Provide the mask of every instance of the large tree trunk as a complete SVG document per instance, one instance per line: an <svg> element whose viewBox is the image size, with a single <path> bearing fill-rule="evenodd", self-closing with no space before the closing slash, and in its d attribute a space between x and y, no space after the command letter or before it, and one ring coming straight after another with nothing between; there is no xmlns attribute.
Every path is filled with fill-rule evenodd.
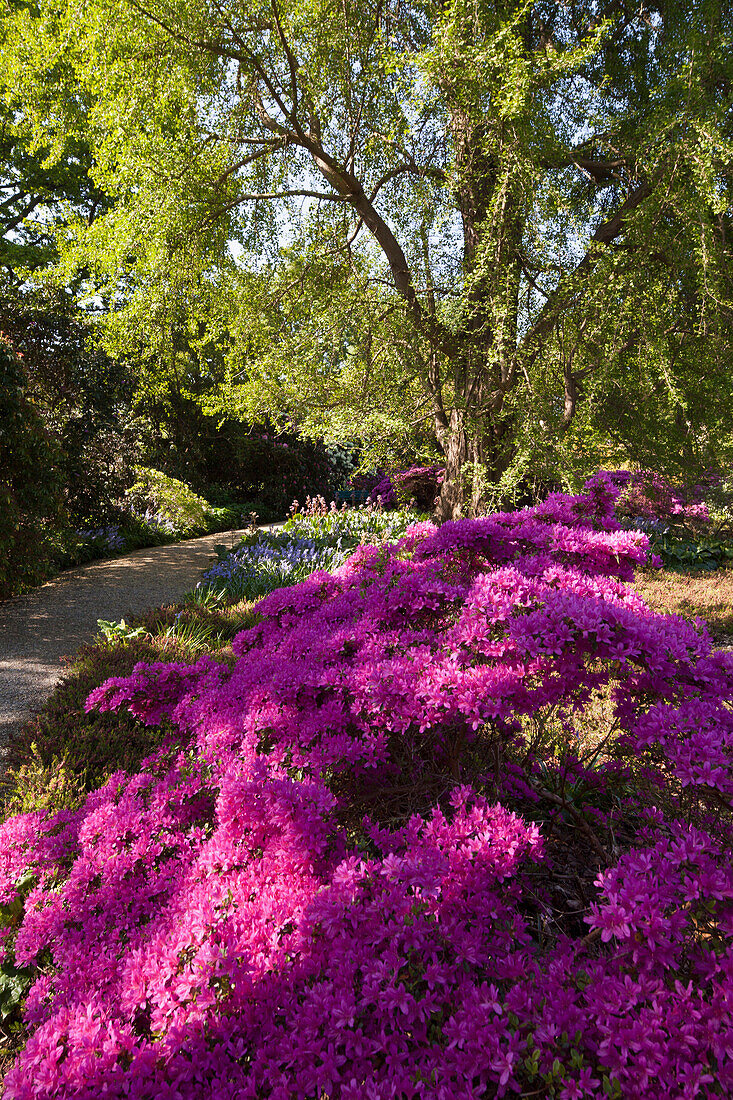
<svg viewBox="0 0 733 1100"><path fill-rule="evenodd" d="M485 505L485 491L488 485L497 483L510 464L513 454L502 425L497 426L490 421L478 426L469 420L461 410L453 409L449 414L447 427L442 423L436 426L436 432L445 458L445 473L442 488L436 505L435 518L440 522L480 515Z"/></svg>
<svg viewBox="0 0 733 1100"><path fill-rule="evenodd" d="M464 416L459 410L453 409L450 413L448 426L439 425L438 436L445 458L445 473L443 483L436 507L436 519L440 522L458 519L464 515L464 498L465 494L464 475L464 466L468 459L469 443Z"/></svg>
<svg viewBox="0 0 733 1100"><path fill-rule="evenodd" d="M514 178L512 133L501 128L491 128L456 106L451 119L456 153L456 198L462 221L465 300L448 367L455 407L436 424L438 440L445 456L446 473L436 512L440 522L478 513L482 508L485 483L497 481L513 457L507 448L507 421L503 406L516 381L517 324L520 277L519 259L524 225L524 211L520 187ZM470 474L464 468L468 462L472 467Z"/></svg>

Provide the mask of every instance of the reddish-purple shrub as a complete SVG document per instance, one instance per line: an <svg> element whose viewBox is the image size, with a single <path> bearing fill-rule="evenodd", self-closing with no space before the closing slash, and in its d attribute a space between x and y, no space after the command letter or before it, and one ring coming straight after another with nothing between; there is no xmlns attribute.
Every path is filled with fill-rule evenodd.
<svg viewBox="0 0 733 1100"><path fill-rule="evenodd" d="M116 775L77 812L14 818L0 829L0 899L8 906L29 869L36 877L19 930L6 941L7 956L38 971L24 1012L32 1035L5 1082L8 1100L109 1097L260 1098L474 1097L531 1094L570 1098L612 1095L655 1098L727 1095L733 1088L733 879L730 826L733 656L714 652L704 629L652 612L622 583L648 554L645 535L617 529L608 483L600 478L585 497L554 496L535 508L442 525L416 524L392 547L362 547L333 575L320 573L260 601L261 622L236 637L237 666L145 666L92 692L88 706L129 707L151 724L168 714L180 733L180 749L160 751L134 776ZM582 933L551 932L552 907L543 891L553 873L539 823L547 795L599 846L597 890ZM567 737L595 689L610 684L621 739L593 766L538 740L527 752L520 719L558 708ZM374 791L420 789L446 792L433 809L381 826L353 810ZM620 841L607 827L621 811L630 834ZM605 856L598 836L625 846L615 861ZM470 761L505 761L490 778ZM634 776L647 767L647 799Z"/></svg>
<svg viewBox="0 0 733 1100"><path fill-rule="evenodd" d="M710 518L707 505L699 498L705 487L698 485L688 488L677 486L655 471L601 471L586 482L585 486L587 490L598 484L605 484L616 496L616 507L619 515L634 518L658 520L670 519L674 521L707 524Z"/></svg>
<svg viewBox="0 0 733 1100"><path fill-rule="evenodd" d="M443 481L444 468L437 466L429 467L413 467L407 470L395 472L384 476L371 490L369 501L381 503L383 507L412 506L424 511L432 511L435 501Z"/></svg>
<svg viewBox="0 0 733 1100"><path fill-rule="evenodd" d="M349 478L348 485L349 489L361 492L366 492L370 493L382 480L384 475L382 469L375 473L355 473Z"/></svg>

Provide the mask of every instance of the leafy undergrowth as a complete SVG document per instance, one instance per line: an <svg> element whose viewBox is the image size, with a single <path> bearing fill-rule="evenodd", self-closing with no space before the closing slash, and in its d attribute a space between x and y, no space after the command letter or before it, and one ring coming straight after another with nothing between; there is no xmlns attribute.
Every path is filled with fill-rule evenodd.
<svg viewBox="0 0 733 1100"><path fill-rule="evenodd" d="M28 989L22 1012L29 1039L6 1078L6 1098L281 1098L544 1096L705 1097L730 1095L733 1084L733 814L733 656L715 651L703 628L650 610L627 583L649 552L645 535L617 528L612 480L597 477L585 497L553 497L535 509L443 525L415 524L396 543L361 547L332 575L320 571L244 610L244 626L228 644L234 621L211 628L216 652L200 654L192 624L211 607L188 608L188 655L172 663L161 643L119 636L107 650L127 656L87 700L88 715L147 726L158 748L61 812L32 811L7 820L0 845L0 898L5 925L3 973ZM155 637L175 646L180 610L164 616ZM129 673L143 643L154 651Z"/></svg>

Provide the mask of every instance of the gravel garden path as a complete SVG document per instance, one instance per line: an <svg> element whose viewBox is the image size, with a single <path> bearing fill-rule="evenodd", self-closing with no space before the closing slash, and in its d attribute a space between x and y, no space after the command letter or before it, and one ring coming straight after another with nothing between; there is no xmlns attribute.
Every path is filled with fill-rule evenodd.
<svg viewBox="0 0 733 1100"><path fill-rule="evenodd" d="M98 633L97 620L117 621L150 608L175 602L192 588L215 557L215 545L232 545L244 531L217 533L170 545L141 549L116 559L97 561L62 573L32 592L0 603L0 746L13 727L20 726L32 711L40 707L65 672L60 658L74 653Z"/></svg>

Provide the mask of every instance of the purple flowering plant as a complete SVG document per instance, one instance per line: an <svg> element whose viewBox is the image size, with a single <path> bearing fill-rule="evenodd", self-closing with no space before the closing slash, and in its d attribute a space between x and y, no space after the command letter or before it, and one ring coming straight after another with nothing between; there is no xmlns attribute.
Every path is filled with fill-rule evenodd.
<svg viewBox="0 0 733 1100"><path fill-rule="evenodd" d="M406 470L396 471L384 475L371 490L369 500L386 508L401 506L411 503L430 512L443 482L445 468L435 465L428 467L414 466Z"/></svg>
<svg viewBox="0 0 733 1100"><path fill-rule="evenodd" d="M125 541L118 525L109 525L101 528L77 530L76 535L85 544L96 549L101 553L120 551L125 548Z"/></svg>
<svg viewBox="0 0 733 1100"><path fill-rule="evenodd" d="M234 668L206 656L193 665L138 665L132 676L109 680L89 695L88 708L128 708L151 726L170 719L178 735L132 775L117 773L76 811L22 814L0 827L0 905L13 914L0 951L35 975L24 1009L30 1038L5 1080L8 1100L115 1097L228 1098L537 1097L714 1097L733 1091L733 877L731 845L733 655L714 650L703 625L653 613L627 584L649 553L645 534L620 528L614 509L620 489L611 475L601 475L579 496L554 495L533 508L444 524L414 523L395 542L360 546L334 573L319 572L260 601L260 621L236 637ZM612 710L613 736L585 751L585 718L600 692Z"/></svg>

